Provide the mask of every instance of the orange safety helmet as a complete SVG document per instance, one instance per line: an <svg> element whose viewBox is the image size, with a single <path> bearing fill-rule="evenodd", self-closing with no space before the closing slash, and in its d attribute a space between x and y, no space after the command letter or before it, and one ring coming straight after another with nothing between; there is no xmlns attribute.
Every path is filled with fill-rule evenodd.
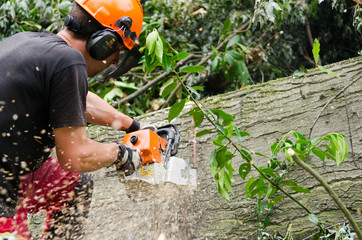
<svg viewBox="0 0 362 240"><path fill-rule="evenodd" d="M132 19L132 24L130 30L136 33L137 37L139 37L142 28L143 18L143 12L141 4L138 0L75 0L78 4L92 16L102 25L107 28L111 29L115 31L120 35L123 40L124 44L130 51L136 43L130 37L126 37L124 31L115 23L123 17L128 17Z"/></svg>

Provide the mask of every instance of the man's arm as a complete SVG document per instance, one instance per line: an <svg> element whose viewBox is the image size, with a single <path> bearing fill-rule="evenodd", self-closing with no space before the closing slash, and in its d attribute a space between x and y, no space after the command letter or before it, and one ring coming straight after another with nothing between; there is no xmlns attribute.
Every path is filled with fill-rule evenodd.
<svg viewBox="0 0 362 240"><path fill-rule="evenodd" d="M98 169L109 166L116 161L119 149L117 143L99 143L88 138L86 132L86 126L80 127L66 127L54 129L56 149L57 156L60 164L65 170L73 172L86 172L98 170Z"/></svg>
<svg viewBox="0 0 362 240"><path fill-rule="evenodd" d="M133 119L121 113L114 108L105 101L95 94L91 92L88 92L86 102L87 100L86 107L86 113L87 121L97 125L108 126L118 130L127 130L132 125Z"/></svg>

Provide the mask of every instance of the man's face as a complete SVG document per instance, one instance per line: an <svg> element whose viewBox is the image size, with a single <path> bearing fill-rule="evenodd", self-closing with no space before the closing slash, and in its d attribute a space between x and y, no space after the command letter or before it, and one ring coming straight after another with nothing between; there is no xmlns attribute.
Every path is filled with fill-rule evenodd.
<svg viewBox="0 0 362 240"><path fill-rule="evenodd" d="M119 62L120 56L120 52L126 49L123 44L119 44L119 50L118 50L105 60L98 60L92 59L92 63L88 65L88 77L93 77L97 74L101 72L107 68L112 64L116 64Z"/></svg>

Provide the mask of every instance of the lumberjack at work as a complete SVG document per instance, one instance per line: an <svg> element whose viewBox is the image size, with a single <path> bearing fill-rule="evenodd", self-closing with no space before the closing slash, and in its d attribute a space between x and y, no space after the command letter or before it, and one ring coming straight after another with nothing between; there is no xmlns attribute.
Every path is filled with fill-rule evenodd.
<svg viewBox="0 0 362 240"><path fill-rule="evenodd" d="M27 215L41 210L47 210L46 228L43 234L43 238L61 237L62 231L57 231L56 225L71 206L77 197L90 198L92 182L85 173L113 165L121 173L130 174L141 166L141 159L138 151L119 142L100 143L87 138L86 127L87 123L108 126L129 132L138 130L143 127L139 122L119 112L95 94L88 91L88 77L94 77L112 64L117 64L116 68L99 81L105 82L112 78L116 78L127 72L138 63L140 57L138 37L141 31L143 19L143 10L138 0L76 0L70 14L66 17L63 28L58 34L26 32L16 34L0 42L0 198L0 233L9 233L29 240ZM50 158L50 153L55 145L57 158ZM120 60L120 51L127 51L125 58Z"/></svg>

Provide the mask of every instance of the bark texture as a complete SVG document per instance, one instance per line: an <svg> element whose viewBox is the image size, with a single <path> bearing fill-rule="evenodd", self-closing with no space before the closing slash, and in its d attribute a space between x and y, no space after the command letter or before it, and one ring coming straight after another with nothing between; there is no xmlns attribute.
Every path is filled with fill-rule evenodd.
<svg viewBox="0 0 362 240"><path fill-rule="evenodd" d="M85 239L255 239L257 220L254 213L255 203L237 204L246 200L244 194L245 180L244 182L235 170L231 202L221 198L211 175L209 166L210 155L214 148L211 142L216 135L214 131L195 140L190 115L185 115L173 120L183 134L178 156L187 159L198 167L197 174L198 184L196 188L176 186L172 184L157 186L142 184L130 186L120 183L113 168L103 169L93 174L93 178L95 187L89 216L86 221ZM250 136L244 139L244 145L252 150L269 155L271 144L277 141L290 130L295 130L307 136L312 125L326 103L352 81L359 79L329 104L319 118L312 131L311 138L324 135L331 132L346 134L350 150L348 159L338 167L330 160L322 162L316 158L312 159L319 173L326 179L361 225L360 210L362 206L362 78L362 56L325 67L339 74L341 79L317 70L310 71L301 79L284 78L205 99L203 101L208 107L221 109L236 116L235 121L240 130L249 132ZM344 217L326 191L309 175L297 166L292 166L287 177L312 190L312 194L292 194L316 214L323 222L326 227L346 221ZM308 220L306 212L288 199L282 199L271 214L271 226L266 230L270 233L277 231L284 233L291 223L294 239L302 239L318 231ZM89 132L93 139L106 142L118 140L122 137L120 133L108 128L90 127ZM140 121L161 125L167 123L168 108L139 117ZM265 160L257 156L252 156L256 165L263 165ZM232 161L236 171L243 161L238 157ZM205 120L197 131L212 127Z"/></svg>

